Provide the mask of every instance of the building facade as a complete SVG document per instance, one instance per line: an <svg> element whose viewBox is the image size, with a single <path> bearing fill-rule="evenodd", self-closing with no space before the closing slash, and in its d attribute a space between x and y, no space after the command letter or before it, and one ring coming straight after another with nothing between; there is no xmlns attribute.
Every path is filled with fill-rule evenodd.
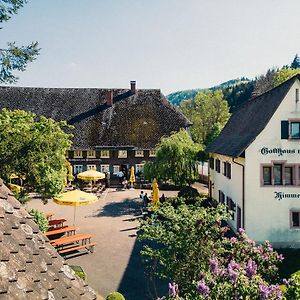
<svg viewBox="0 0 300 300"><path fill-rule="evenodd" d="M227 209L232 211L232 218L229 222L232 228L236 230L242 226L245 230L249 237L259 242L269 240L276 247L300 247L300 105L299 101L300 79L299 74L279 86L243 104L232 116L217 139L207 148L210 153L210 193L213 198L226 205Z"/></svg>
<svg viewBox="0 0 300 300"><path fill-rule="evenodd" d="M152 160L155 156L155 148L162 136L168 136L173 132L178 131L182 128L187 128L192 124L182 113L169 103L159 89L136 89L136 82L131 80L129 89L68 88L39 88L17 87L0 87L0 108L15 109L21 109L33 112L38 116L43 115L56 121L66 120L74 128L69 131L73 134L72 147L66 155L72 166L74 175L82 171L93 168L103 172L109 172L112 176L122 169L127 176L131 166L135 166L135 172L139 175L143 170L144 161Z"/></svg>

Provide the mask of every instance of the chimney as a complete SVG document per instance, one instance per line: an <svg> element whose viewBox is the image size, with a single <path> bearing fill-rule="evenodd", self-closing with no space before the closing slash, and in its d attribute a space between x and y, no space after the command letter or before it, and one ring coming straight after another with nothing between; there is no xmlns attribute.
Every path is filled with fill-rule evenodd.
<svg viewBox="0 0 300 300"><path fill-rule="evenodd" d="M107 106L112 106L113 102L113 92L110 90L108 90L106 94L106 100Z"/></svg>
<svg viewBox="0 0 300 300"><path fill-rule="evenodd" d="M130 89L132 94L135 94L136 90L136 81L130 81L130 84L131 88Z"/></svg>

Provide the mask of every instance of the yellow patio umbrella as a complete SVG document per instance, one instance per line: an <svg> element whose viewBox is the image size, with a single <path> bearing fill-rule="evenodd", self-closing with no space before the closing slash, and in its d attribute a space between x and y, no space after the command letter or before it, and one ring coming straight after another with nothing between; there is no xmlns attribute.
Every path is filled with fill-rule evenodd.
<svg viewBox="0 0 300 300"><path fill-rule="evenodd" d="M158 184L156 178L154 178L152 185L152 204L154 208L157 208L159 205L159 193Z"/></svg>
<svg viewBox="0 0 300 300"><path fill-rule="evenodd" d="M98 199L96 195L84 192L80 190L73 190L61 194L53 199L53 200L56 204L70 206L74 206L74 218L73 225L75 225L76 209L77 206L82 206L91 204L96 202Z"/></svg>
<svg viewBox="0 0 300 300"><path fill-rule="evenodd" d="M135 177L134 166L132 166L130 172L130 179L129 180L131 184L131 188L129 189L133 190L134 188L133 189L133 184L135 181Z"/></svg>
<svg viewBox="0 0 300 300"><path fill-rule="evenodd" d="M96 181L100 179L104 179L105 178L105 174L101 172L99 172L93 169L91 169L86 171L85 171L78 174L77 177L78 178L83 180L92 181Z"/></svg>

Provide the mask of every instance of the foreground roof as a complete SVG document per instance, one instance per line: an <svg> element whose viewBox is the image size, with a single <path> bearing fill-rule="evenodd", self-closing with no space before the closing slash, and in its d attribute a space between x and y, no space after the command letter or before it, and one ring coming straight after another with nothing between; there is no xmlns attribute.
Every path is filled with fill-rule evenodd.
<svg viewBox="0 0 300 300"><path fill-rule="evenodd" d="M273 89L244 103L235 111L218 137L207 147L207 151L213 153L217 153L229 156L236 157L241 156L246 149L255 139L266 126L293 84L296 80L300 80L300 75L296 75Z"/></svg>
<svg viewBox="0 0 300 300"><path fill-rule="evenodd" d="M0 109L4 108L13 109L21 109L34 112L38 115L42 115L53 118L55 121L66 120L76 128L71 132L74 134L73 145L73 149L87 149L91 147L116 146L126 146L148 148L153 148L159 141L162 136L168 135L172 132L191 125L190 121L178 110L166 100L159 90L153 89L146 90L146 89L137 90L133 94L131 90L119 89L112 89L114 105L110 106L107 105L106 100L108 89L86 88L44 88L0 87Z"/></svg>
<svg viewBox="0 0 300 300"><path fill-rule="evenodd" d="M31 217L14 197L7 187L5 187L0 178L0 298L9 300L18 299L50 299L48 300L60 299L85 300L96 299L96 294L83 280L75 276L74 273L63 259L58 254L44 234L40 232L37 226Z"/></svg>

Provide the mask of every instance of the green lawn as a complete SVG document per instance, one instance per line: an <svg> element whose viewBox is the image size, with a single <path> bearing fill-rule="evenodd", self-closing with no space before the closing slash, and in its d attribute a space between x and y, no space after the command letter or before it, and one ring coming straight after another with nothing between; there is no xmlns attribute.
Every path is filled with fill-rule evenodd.
<svg viewBox="0 0 300 300"><path fill-rule="evenodd" d="M289 278L291 274L295 273L296 271L300 270L300 249L277 249L277 252L281 253L285 258L279 268L279 272L280 278Z"/></svg>

